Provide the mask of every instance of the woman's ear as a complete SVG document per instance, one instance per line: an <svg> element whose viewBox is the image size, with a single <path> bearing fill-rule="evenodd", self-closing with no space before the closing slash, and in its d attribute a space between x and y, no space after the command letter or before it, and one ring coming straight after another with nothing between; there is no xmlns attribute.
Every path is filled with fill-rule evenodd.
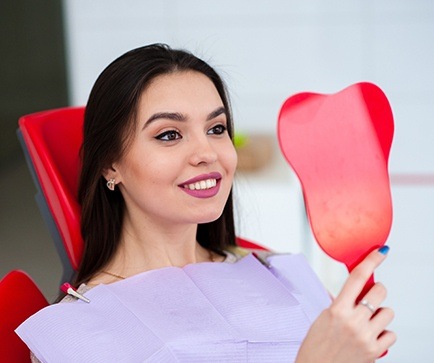
<svg viewBox="0 0 434 363"><path fill-rule="evenodd" d="M114 164L109 167L105 169L103 169L102 175L107 181L112 180L116 180L116 184L120 182L121 178L120 179L120 175L115 165Z"/></svg>
<svg viewBox="0 0 434 363"><path fill-rule="evenodd" d="M103 168L102 175L106 180L109 180L115 178L115 169L112 167L104 169Z"/></svg>

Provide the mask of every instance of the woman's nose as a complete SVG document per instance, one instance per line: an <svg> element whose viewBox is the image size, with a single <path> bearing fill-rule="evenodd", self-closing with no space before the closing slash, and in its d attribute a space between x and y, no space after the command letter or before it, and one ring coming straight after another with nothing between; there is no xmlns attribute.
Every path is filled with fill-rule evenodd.
<svg viewBox="0 0 434 363"><path fill-rule="evenodd" d="M211 164L217 161L218 156L214 148L211 144L209 139L205 136L195 140L195 141L191 143L191 151L190 162L192 165L207 164Z"/></svg>

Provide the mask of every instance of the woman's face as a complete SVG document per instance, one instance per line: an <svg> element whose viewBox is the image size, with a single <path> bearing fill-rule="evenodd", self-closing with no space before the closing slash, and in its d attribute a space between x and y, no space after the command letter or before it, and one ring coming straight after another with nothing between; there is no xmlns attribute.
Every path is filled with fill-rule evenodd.
<svg viewBox="0 0 434 363"><path fill-rule="evenodd" d="M201 73L192 71L185 71L160 76L153 80L141 96L138 107L136 129L130 146L121 160L113 165L112 175L106 174L106 178L114 177L125 199L127 210L126 216L140 223L147 221L164 225L205 223L215 220L221 215L231 189L237 158L235 150L227 130L226 110L218 93L211 80Z"/></svg>

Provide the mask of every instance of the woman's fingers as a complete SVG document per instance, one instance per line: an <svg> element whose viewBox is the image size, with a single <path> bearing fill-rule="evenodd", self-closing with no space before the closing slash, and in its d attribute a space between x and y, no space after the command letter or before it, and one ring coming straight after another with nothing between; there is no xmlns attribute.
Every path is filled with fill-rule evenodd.
<svg viewBox="0 0 434 363"><path fill-rule="evenodd" d="M379 357L383 355L396 341L397 337L395 333L391 331L386 330L382 332L377 341L378 345L378 349L377 356Z"/></svg>
<svg viewBox="0 0 434 363"><path fill-rule="evenodd" d="M349 301L354 302L358 297L369 278L374 272L377 267L385 260L387 253L389 249L387 246L384 246L379 249L373 251L357 266L353 269L349 276L340 293L336 298L336 302L339 303L342 301Z"/></svg>
<svg viewBox="0 0 434 363"><path fill-rule="evenodd" d="M374 315L379 307L383 302L386 298L387 294L387 291L385 287L382 283L377 282L363 298L356 307L356 310L360 310L363 315L370 316Z"/></svg>
<svg viewBox="0 0 434 363"><path fill-rule="evenodd" d="M376 331L377 332L377 336L379 336L393 320L395 315L393 310L389 308L380 308L377 312L372 318L370 324L371 325L374 332Z"/></svg>

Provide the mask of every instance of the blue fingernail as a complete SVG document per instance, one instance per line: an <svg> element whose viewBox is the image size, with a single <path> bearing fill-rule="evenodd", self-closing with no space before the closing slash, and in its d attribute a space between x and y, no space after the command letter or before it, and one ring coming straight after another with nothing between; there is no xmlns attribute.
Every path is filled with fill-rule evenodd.
<svg viewBox="0 0 434 363"><path fill-rule="evenodd" d="M378 252L384 255L386 255L389 251L390 250L389 246L385 245L383 246L382 247L378 249Z"/></svg>

